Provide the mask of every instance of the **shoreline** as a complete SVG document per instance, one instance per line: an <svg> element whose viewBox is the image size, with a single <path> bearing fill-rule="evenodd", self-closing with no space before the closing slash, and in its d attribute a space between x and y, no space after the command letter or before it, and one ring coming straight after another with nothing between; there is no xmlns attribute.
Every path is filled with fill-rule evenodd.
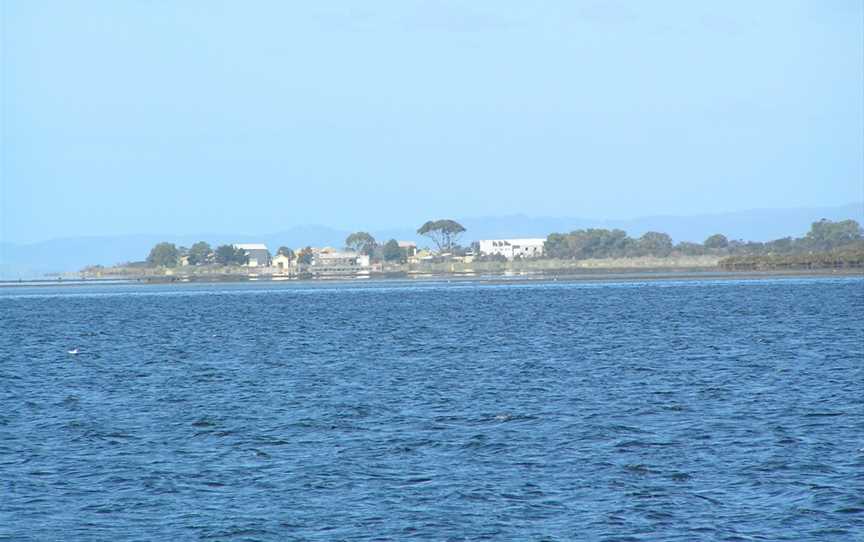
<svg viewBox="0 0 864 542"><path fill-rule="evenodd" d="M187 277L168 276L93 278L77 279L67 278L0 281L0 288L47 287L63 287L135 285L149 286L166 285L215 284L267 284L271 285L310 284L337 284L436 283L481 283L490 284L616 282L724 280L758 280L790 278L825 278L864 277L864 269L853 268L744 271L726 271L719 269L703 269L675 270L658 268L654 269L588 269L577 272L568 272L475 274L471 275L455 273L425 274L385 274L366 276L334 276L323 278L286 278L278 276L261 276L253 277L238 275Z"/></svg>

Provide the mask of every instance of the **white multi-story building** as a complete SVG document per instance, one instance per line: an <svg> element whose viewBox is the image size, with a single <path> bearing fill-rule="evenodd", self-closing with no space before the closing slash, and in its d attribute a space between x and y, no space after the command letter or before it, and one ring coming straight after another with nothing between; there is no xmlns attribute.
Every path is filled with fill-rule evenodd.
<svg viewBox="0 0 864 542"><path fill-rule="evenodd" d="M313 259L313 265L318 266L325 266L329 267L338 266L343 266L367 268L370 264L370 259L368 255L358 253L351 251L338 251L330 249L324 249L314 254Z"/></svg>
<svg viewBox="0 0 864 542"><path fill-rule="evenodd" d="M526 258L535 258L543 255L545 239L541 238L528 238L524 239L506 239L484 240L479 241L479 250L482 255L499 255L511 260L517 257Z"/></svg>
<svg viewBox="0 0 864 542"><path fill-rule="evenodd" d="M329 247L322 249L313 249L313 257L312 264L305 269L316 276L361 275L368 275L370 268L370 259L368 255L358 253L351 251L337 251Z"/></svg>

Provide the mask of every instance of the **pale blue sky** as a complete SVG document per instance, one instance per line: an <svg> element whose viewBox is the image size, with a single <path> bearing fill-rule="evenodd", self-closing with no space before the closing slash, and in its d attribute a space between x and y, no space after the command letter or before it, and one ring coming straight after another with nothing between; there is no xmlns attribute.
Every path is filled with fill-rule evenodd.
<svg viewBox="0 0 864 542"><path fill-rule="evenodd" d="M63 1L2 0L2 234L5 241L21 242L75 235L143 233L268 232L294 225L316 223L355 230L417 225L429 218L515 214L609 218L841 204L864 200L864 13L861 0L694 1L339 1Z"/></svg>

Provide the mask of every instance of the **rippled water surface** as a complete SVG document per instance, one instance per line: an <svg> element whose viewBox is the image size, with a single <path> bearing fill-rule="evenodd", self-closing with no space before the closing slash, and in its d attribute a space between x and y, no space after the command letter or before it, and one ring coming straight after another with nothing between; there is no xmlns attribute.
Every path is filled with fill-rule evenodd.
<svg viewBox="0 0 864 542"><path fill-rule="evenodd" d="M239 285L127 286L1 289L0 299L0 540L864 540L864 279L757 281L491 285L487 284Z"/></svg>

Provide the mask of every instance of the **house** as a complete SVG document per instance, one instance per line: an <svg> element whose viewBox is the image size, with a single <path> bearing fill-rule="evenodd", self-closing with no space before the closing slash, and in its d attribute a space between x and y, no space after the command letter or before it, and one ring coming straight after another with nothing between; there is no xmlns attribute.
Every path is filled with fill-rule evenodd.
<svg viewBox="0 0 864 542"><path fill-rule="evenodd" d="M248 267L269 267L271 264L271 255L266 245L258 243L250 243L246 244L233 244L234 248L245 251L248 259L246 265Z"/></svg>
<svg viewBox="0 0 864 542"><path fill-rule="evenodd" d="M415 256L417 252L417 246L415 242L409 241L397 241L398 246L403 252L405 258L411 258Z"/></svg>
<svg viewBox="0 0 864 542"><path fill-rule="evenodd" d="M272 258L272 266L280 270L287 270L293 266L294 259L290 258L283 254L278 254Z"/></svg>
<svg viewBox="0 0 864 542"><path fill-rule="evenodd" d="M499 255L511 260L518 257L523 258L535 258L543 255L545 239L541 238L526 238L524 239L507 239L485 240L479 241L479 250L481 255L488 256Z"/></svg>
<svg viewBox="0 0 864 542"><path fill-rule="evenodd" d="M425 263L432 262L436 257L435 253L427 249L422 249L417 251L416 251L414 255L408 258L408 263L412 264Z"/></svg>

